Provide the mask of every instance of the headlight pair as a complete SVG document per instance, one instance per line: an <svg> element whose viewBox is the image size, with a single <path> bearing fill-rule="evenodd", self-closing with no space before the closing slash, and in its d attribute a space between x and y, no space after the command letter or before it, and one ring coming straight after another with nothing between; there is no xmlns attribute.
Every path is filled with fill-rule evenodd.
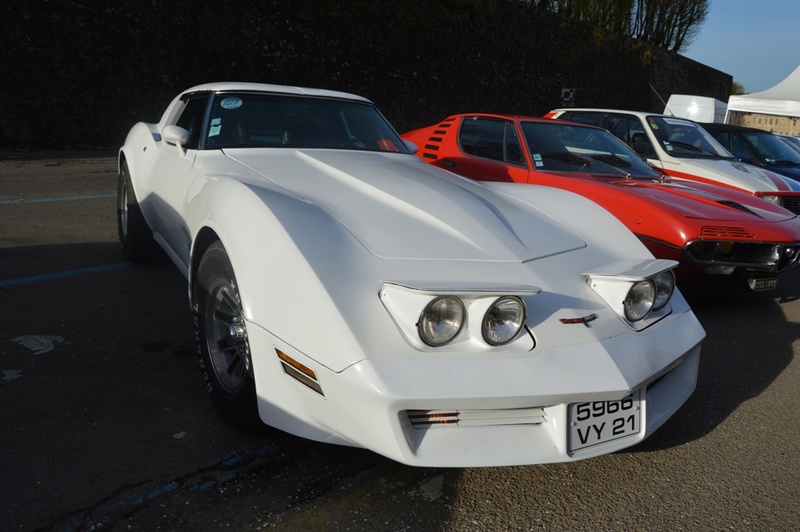
<svg viewBox="0 0 800 532"><path fill-rule="evenodd" d="M650 312L659 310L665 306L672 296L675 284L675 278L671 269L660 273L651 278L635 282L629 290L623 303L624 312L627 319L632 322L636 322L645 318Z"/></svg>
<svg viewBox="0 0 800 532"><path fill-rule="evenodd" d="M426 306L420 315L417 326L420 338L429 346L438 347L446 344L454 339L463 328L467 320L467 313L465 305L461 299L455 296L448 295L435 298ZM489 344L495 346L507 344L515 338L525 323L526 310L523 301L517 296L503 296L496 300L483 315L481 330L484 340Z"/></svg>
<svg viewBox="0 0 800 532"><path fill-rule="evenodd" d="M675 291L675 276L672 270L679 264L675 261L662 259L653 259L641 261L629 260L605 265L602 270L584 274L588 285L602 298L604 302L620 316L628 326L637 331L644 330L670 313L669 303Z"/></svg>

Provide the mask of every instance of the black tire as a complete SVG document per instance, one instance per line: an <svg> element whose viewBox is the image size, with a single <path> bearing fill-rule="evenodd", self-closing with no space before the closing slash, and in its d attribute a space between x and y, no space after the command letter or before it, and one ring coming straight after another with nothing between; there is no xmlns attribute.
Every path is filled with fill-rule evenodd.
<svg viewBox="0 0 800 532"><path fill-rule="evenodd" d="M226 251L220 242L216 241L206 251L200 261L193 292L193 310L199 361L206 389L215 407L228 423L240 429L250 431L264 427L258 415L255 384L246 326L242 313L241 301L232 267Z"/></svg>
<svg viewBox="0 0 800 532"><path fill-rule="evenodd" d="M123 161L118 178L117 205L117 217L118 233L123 255L126 259L132 262L151 262L160 257L160 249L153 239L152 231L143 216L131 184L130 175L127 163Z"/></svg>

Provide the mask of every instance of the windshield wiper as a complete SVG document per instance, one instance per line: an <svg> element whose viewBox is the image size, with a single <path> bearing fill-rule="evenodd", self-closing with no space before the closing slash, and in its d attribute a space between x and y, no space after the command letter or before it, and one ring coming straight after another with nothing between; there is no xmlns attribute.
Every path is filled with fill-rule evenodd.
<svg viewBox="0 0 800 532"><path fill-rule="evenodd" d="M621 174L630 178L630 173L619 166L632 166L626 161L616 156L606 154L592 155L588 157L571 152L549 152L541 155L546 158L550 158L562 161L572 165L580 166L579 171L584 171L599 174L597 175L607 174L612 175Z"/></svg>
<svg viewBox="0 0 800 532"><path fill-rule="evenodd" d="M549 152L542 154L542 157L550 158L572 164L580 166L582 169L591 165L591 160L571 152Z"/></svg>
<svg viewBox="0 0 800 532"><path fill-rule="evenodd" d="M629 168L633 166L630 162L615 155L609 154L598 154L596 155L592 155L591 158L612 166L620 168Z"/></svg>
<svg viewBox="0 0 800 532"><path fill-rule="evenodd" d="M682 148L688 151L682 152L681 155L688 155L698 157L705 157L720 158L719 154L700 148L691 144L686 143L678 141L669 140L663 143Z"/></svg>
<svg viewBox="0 0 800 532"><path fill-rule="evenodd" d="M800 163L788 160L777 160L773 161L768 161L769 163L777 166L794 167L800 166Z"/></svg>

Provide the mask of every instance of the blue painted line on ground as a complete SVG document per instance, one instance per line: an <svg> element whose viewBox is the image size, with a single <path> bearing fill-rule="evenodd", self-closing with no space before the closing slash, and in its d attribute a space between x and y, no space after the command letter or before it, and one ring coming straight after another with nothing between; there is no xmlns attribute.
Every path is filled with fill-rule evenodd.
<svg viewBox="0 0 800 532"><path fill-rule="evenodd" d="M98 273L115 270L127 267L132 266L132 263L126 261L121 263L77 269L38 275L0 280L0 288L24 284L61 279L71 277L88 274Z"/></svg>
<svg viewBox="0 0 800 532"><path fill-rule="evenodd" d="M109 194L101 194L87 195L63 197L51 198L17 199L19 200L0 200L0 205L26 204L51 202L72 201L76 201L96 199L107 199L116 197L116 194L111 193Z"/></svg>
<svg viewBox="0 0 800 532"><path fill-rule="evenodd" d="M122 517L176 491L185 491L190 492L208 490L234 480L242 474L246 474L246 469L238 471L234 468L246 466L258 460L268 461L281 453L283 449L278 444L264 443L263 445L246 447L223 456L220 460L199 468L195 468L161 485L145 491L128 495L125 489L110 497L94 508L89 509L86 513L72 518L66 527L60 529L69 532L75 532L79 530L85 530L88 523L102 523L109 526L119 523ZM231 472L219 471L233 467Z"/></svg>

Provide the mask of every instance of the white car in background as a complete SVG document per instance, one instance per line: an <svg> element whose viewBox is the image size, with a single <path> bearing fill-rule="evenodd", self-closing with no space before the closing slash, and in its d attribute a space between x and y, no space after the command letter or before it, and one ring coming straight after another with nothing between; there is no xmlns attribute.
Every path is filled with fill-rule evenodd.
<svg viewBox="0 0 800 532"><path fill-rule="evenodd" d="M314 440L363 447L403 463L418 466L492 466L571 461L609 453L640 442L660 426L682 405L695 388L703 329L674 284L675 261L654 259L640 241L608 212L581 196L553 188L507 183L478 183L423 163L368 100L358 96L326 90L243 83L213 83L190 88L172 101L159 122L135 124L119 153L118 222L123 254L132 261L148 260L160 245L187 279L204 384L220 414L240 428L265 424Z"/></svg>
<svg viewBox="0 0 800 532"><path fill-rule="evenodd" d="M594 125L605 128L647 159L650 165L671 176L715 184L747 192L779 205L796 214L800 214L800 183L772 172L739 161L697 123L687 119L651 113L622 110L586 108L564 108L551 111L545 117Z"/></svg>

